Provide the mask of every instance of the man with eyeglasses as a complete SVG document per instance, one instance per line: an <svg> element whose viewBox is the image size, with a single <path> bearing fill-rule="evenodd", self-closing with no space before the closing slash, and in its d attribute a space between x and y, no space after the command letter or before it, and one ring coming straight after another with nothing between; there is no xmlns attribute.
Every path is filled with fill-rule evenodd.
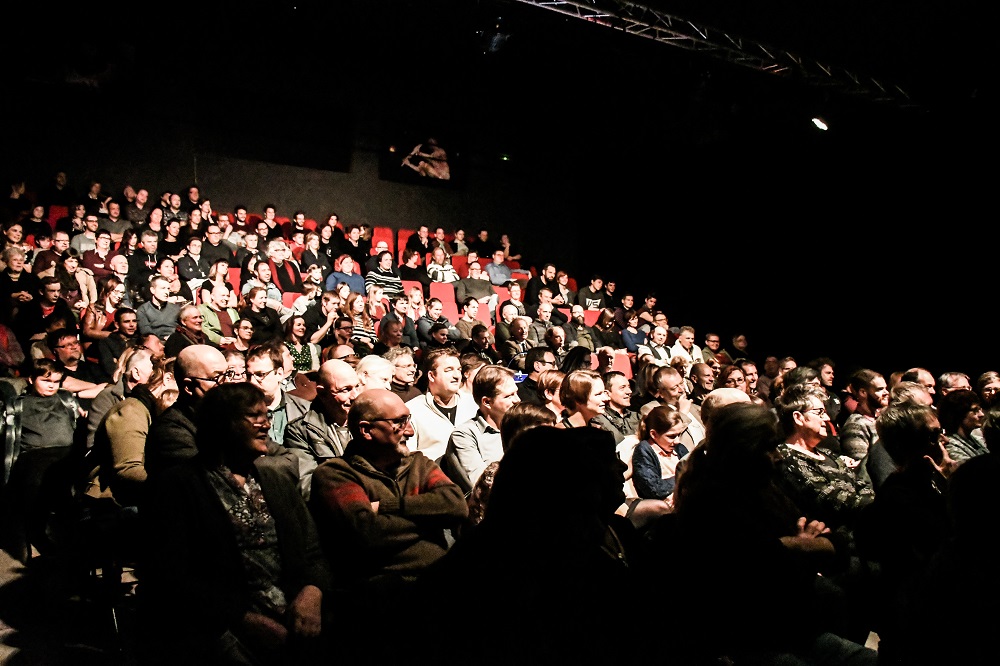
<svg viewBox="0 0 1000 666"><path fill-rule="evenodd" d="M223 231L220 225L216 223L210 223L207 227L205 241L201 249L201 255L211 267L218 261L225 260L231 268L235 265L234 254L235 250L235 246L223 237Z"/></svg>
<svg viewBox="0 0 1000 666"><path fill-rule="evenodd" d="M278 345L270 344L262 344L251 347L248 351L246 357L247 380L257 386L263 391L268 404L268 414L271 421L269 432L271 439L280 444L284 443L285 431L289 423L299 418L307 412L310 406L307 400L289 394L285 389L284 380L286 376L283 353Z"/></svg>
<svg viewBox="0 0 1000 666"><path fill-rule="evenodd" d="M82 344L76 331L65 328L61 328L47 333L46 342L58 362L62 364L62 369L64 377L63 384L68 379L72 378L86 384L87 388L82 393L77 385L72 387L72 392L76 394L83 408L88 410L91 400L108 384L99 365L84 358Z"/></svg>
<svg viewBox="0 0 1000 666"><path fill-rule="evenodd" d="M284 446L295 454L299 462L299 481L301 494L308 502L313 473L317 466L332 458L343 456L351 437L347 427L347 415L355 399L361 391L357 373L349 364L342 360L330 359L319 367L316 385L316 397L303 415L289 424L284 435Z"/></svg>
<svg viewBox="0 0 1000 666"><path fill-rule="evenodd" d="M558 368L555 355L549 347L544 346L530 348L525 355L523 366L528 375L518 383L518 393L521 402L529 402L539 404L544 404L538 393L538 387L537 380L542 371Z"/></svg>
<svg viewBox="0 0 1000 666"><path fill-rule="evenodd" d="M369 389L357 396L348 413L347 424L351 438L343 456L330 459L318 466L313 475L310 505L324 551L358 605L351 614L367 618L405 599L420 574L446 553L449 546L447 531L457 529L469 514L463 491L446 476L438 465L421 451L412 451L407 440L415 434L409 408L397 395L386 389Z"/></svg>
<svg viewBox="0 0 1000 666"><path fill-rule="evenodd" d="M174 374L179 392L178 399L157 418L153 420L147 440L145 466L150 475L194 457L197 453L195 416L204 394L215 386L225 382L228 364L221 350L209 345L192 345L181 350L174 363Z"/></svg>
<svg viewBox="0 0 1000 666"><path fill-rule="evenodd" d="M829 417L824 406L825 394L822 388L807 384L796 384L783 391L774 404L779 421L788 438L778 448L779 485L808 519L822 521L833 531L842 526L854 528L864 509L875 499L870 481L863 475L859 475L839 457L818 445L827 437Z"/></svg>

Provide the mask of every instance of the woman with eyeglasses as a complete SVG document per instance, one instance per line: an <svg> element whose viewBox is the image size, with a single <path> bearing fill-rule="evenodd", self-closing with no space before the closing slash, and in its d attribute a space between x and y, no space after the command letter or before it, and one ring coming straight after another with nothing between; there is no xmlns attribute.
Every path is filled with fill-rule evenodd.
<svg viewBox="0 0 1000 666"><path fill-rule="evenodd" d="M236 321L233 326L235 340L229 345L224 346L223 350L233 350L245 354L252 344L254 329L253 322L244 317Z"/></svg>
<svg viewBox="0 0 1000 666"><path fill-rule="evenodd" d="M82 339L93 342L106 338L115 330L114 314L126 294L126 287L117 276L111 275L101 279L99 292L97 298L92 301L84 313L82 320Z"/></svg>
<svg viewBox="0 0 1000 666"><path fill-rule="evenodd" d="M972 390L962 390L949 393L941 398L937 406L940 424L947 439L946 448L951 459L958 463L980 455L987 455L990 451L982 434L982 427L985 420L985 414L980 396Z"/></svg>
<svg viewBox="0 0 1000 666"><path fill-rule="evenodd" d="M776 449L779 456L779 485L809 519L822 521L833 530L843 526L851 529L862 513L874 498L873 486L867 475L859 474L840 457L819 445L827 438L829 418L825 408L826 393L821 387L808 384L794 384L782 392L775 403L775 409L786 440Z"/></svg>
<svg viewBox="0 0 1000 666"><path fill-rule="evenodd" d="M297 485L298 464L269 438L267 402L262 390L250 382L220 384L207 391L196 415L198 455L148 478L143 521L149 528L142 574L147 607L148 655L156 663L317 663L330 620L323 612L324 599L331 588L329 568L318 543L315 525Z"/></svg>

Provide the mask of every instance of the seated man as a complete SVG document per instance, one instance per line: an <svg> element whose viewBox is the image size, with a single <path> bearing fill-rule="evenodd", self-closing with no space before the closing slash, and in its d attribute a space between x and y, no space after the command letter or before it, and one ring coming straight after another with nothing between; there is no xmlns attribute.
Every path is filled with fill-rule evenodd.
<svg viewBox="0 0 1000 666"><path fill-rule="evenodd" d="M322 545L335 571L359 604L382 608L398 594L402 597L420 573L448 551L446 530L458 528L468 515L468 509L462 490L445 475L437 464L419 451L410 451L406 440L413 435L409 409L397 395L385 389L370 389L359 395L348 412L347 424L351 438L343 457L332 458L317 467L313 475L310 508L317 525Z"/></svg>
<svg viewBox="0 0 1000 666"><path fill-rule="evenodd" d="M305 499L309 500L312 475L318 465L330 459L343 456L350 437L347 427L348 412L359 392L358 375L348 363L342 360L330 359L322 364L318 372L316 387L316 396L309 408L302 416L289 424L284 434L284 444L299 460L299 487Z"/></svg>

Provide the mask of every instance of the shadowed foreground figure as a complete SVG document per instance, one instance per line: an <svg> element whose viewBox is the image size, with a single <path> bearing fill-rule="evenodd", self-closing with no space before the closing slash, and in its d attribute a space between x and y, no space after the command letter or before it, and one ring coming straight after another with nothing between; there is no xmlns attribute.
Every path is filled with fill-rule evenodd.
<svg viewBox="0 0 1000 666"><path fill-rule="evenodd" d="M424 592L418 596L432 605L417 618L423 629L441 634L441 618L454 611L457 594L469 598L480 590L485 595L475 603L476 628L455 626L447 630L445 659L469 658L479 663L606 663L627 653L636 656L635 647L622 642L622 635L615 630L622 618L619 600L630 596L639 582L640 559L633 546L635 533L629 521L614 514L625 498L622 488L624 465L616 455L613 435L597 428L558 429L552 426L537 426L516 437L499 464L483 521L463 533L449 553L434 565L419 582ZM540 506L539 489L551 486L553 470L565 465L567 451L572 451L573 489L556 508Z"/></svg>

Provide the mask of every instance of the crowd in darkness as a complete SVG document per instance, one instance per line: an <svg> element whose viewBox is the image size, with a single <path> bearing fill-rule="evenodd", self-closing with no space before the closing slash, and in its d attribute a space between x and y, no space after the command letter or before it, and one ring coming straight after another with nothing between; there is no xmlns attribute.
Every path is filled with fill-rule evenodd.
<svg viewBox="0 0 1000 666"><path fill-rule="evenodd" d="M36 192L17 180L6 203L0 264L0 354L4 455L0 492L0 545L33 576L51 576L46 602L60 604L81 594L79 568L100 568L109 598L129 594L140 611L129 648L140 663L366 663L650 660L671 664L981 664L995 656L991 640L1000 580L985 554L999 512L1000 372L966 375L911 367L888 375L863 367L837 385L834 359L752 358L746 338L672 325L654 290L631 294L600 273L570 277L554 257L534 267L504 233L422 227L393 239L331 213L318 221L300 210L281 217L272 203L221 210L196 186L157 194L130 186L113 195L97 180L78 193L61 172Z"/></svg>

